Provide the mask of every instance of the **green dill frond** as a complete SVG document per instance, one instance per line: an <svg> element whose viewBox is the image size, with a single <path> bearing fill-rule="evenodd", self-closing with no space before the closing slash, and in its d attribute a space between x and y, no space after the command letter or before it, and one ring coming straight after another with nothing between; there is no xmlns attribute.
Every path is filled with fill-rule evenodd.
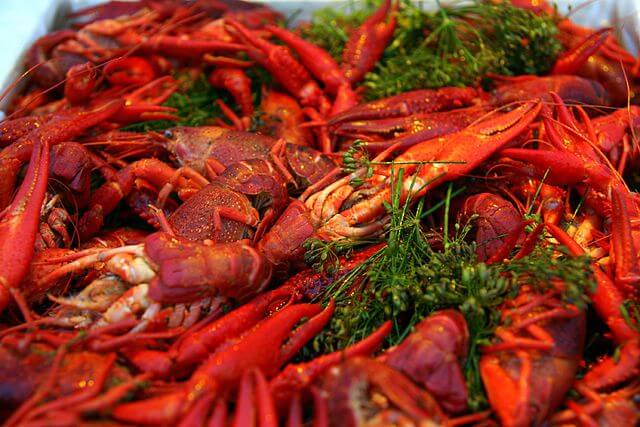
<svg viewBox="0 0 640 427"><path fill-rule="evenodd" d="M177 109L177 114L181 119L175 122L166 120L154 121L147 121L126 126L122 129L128 131L145 132L151 130L161 130L175 126L201 126L207 124L215 117L221 117L222 113L215 103L216 99L222 99L228 102L228 95L217 90L211 86L207 80L205 75L201 73L198 78L192 79L186 75L177 75L176 78L180 84L180 88L169 97L163 105Z"/></svg>
<svg viewBox="0 0 640 427"><path fill-rule="evenodd" d="M532 74L542 74L548 71L562 47L557 39L557 28L553 17L536 15L530 11L512 6L506 2L498 4L478 2L472 4L439 6L435 12L424 11L420 2L405 0L400 3L395 32L392 39L374 70L365 77L365 99L370 100L377 99L416 89L450 86L465 86L479 84L487 73L511 75ZM350 13L333 9L323 9L315 13L309 25L301 28L302 36L324 48L339 61L345 44L352 29L360 25L379 3L368 1Z"/></svg>
<svg viewBox="0 0 640 427"><path fill-rule="evenodd" d="M536 15L529 11L506 4L477 3L470 6L453 6L441 7L435 13L426 13L414 5L405 5L401 10L393 42L387 49L383 58L374 71L365 76L366 98L375 99L390 96L406 91L423 88L436 88L444 86L465 86L479 84L484 76L489 73L510 75L533 74L542 74L548 71L562 47L556 38L557 29L551 17Z"/></svg>
<svg viewBox="0 0 640 427"><path fill-rule="evenodd" d="M556 38L558 31L553 18L546 15L537 15L524 9L494 4L484 4L476 6L480 22L486 23L482 30L491 42L491 49L495 50L500 61L492 72L508 75L533 74L544 74L549 71L561 49L561 45Z"/></svg>
<svg viewBox="0 0 640 427"><path fill-rule="evenodd" d="M323 240L315 238L309 238L302 243L305 250L304 258L307 265L311 266L316 272L331 275L335 273L339 267L340 257L349 257L354 250L376 242L373 240L354 240L345 238L327 242Z"/></svg>
<svg viewBox="0 0 640 427"><path fill-rule="evenodd" d="M362 24L369 14L373 12L378 3L369 0L361 2L351 2L345 7L341 9L330 7L320 9L314 12L310 24L300 27L301 36L326 50L335 59L339 61L342 56L342 52L352 30Z"/></svg>
<svg viewBox="0 0 640 427"><path fill-rule="evenodd" d="M461 67L437 55L433 51L426 49L415 49L404 55L391 57L377 66L375 71L367 74L365 78L366 94L367 101L382 98L417 89L439 88L445 86L462 86L474 84L475 76L470 69Z"/></svg>
<svg viewBox="0 0 640 427"><path fill-rule="evenodd" d="M531 254L520 259L487 265L477 259L475 243L468 241L471 224L450 224L448 218L452 198L463 191L450 185L444 198L434 205L443 210L446 220L441 237L442 249L431 244L431 236L424 231L421 220L425 215L425 200L405 200L401 197L405 171L392 169L391 177L392 199L386 206L390 221L385 235L387 244L366 262L332 284L324 296L325 301L332 296L336 303L336 310L330 323L303 352L304 358L344 348L366 337L386 320L393 321L393 329L386 342L387 347L396 345L408 335L416 324L435 311L448 308L458 309L467 319L470 336L470 350L463 367L469 389L469 406L474 411L488 407L478 368L481 346L489 343L501 319L500 306L507 300L514 298L523 284L530 286L535 292L545 292L555 284L562 283L562 300L585 309L587 302L586 292L595 286L588 257L573 257L563 248L550 244L542 236ZM639 315L637 309L630 316Z"/></svg>
<svg viewBox="0 0 640 427"><path fill-rule="evenodd" d="M594 290L596 285L593 275L590 258L586 255L578 256L571 256L567 249L561 246L555 246L544 244L538 244L530 254L518 260L513 260L504 264L504 271L512 276L514 281L527 284L542 292L551 288L554 283L563 283L562 296L563 301L574 305L579 308L584 309L589 302L586 293Z"/></svg>
<svg viewBox="0 0 640 427"><path fill-rule="evenodd" d="M623 305L620 307L620 311L623 318L628 325L633 329L640 333L640 303L637 301L628 299L624 301Z"/></svg>
<svg viewBox="0 0 640 427"><path fill-rule="evenodd" d="M227 120L216 103L220 99L233 109L239 110L232 97L227 91L214 88L208 81L205 73L201 72L194 80L189 73L177 73L174 77L179 83L179 89L171 95L163 105L169 107L175 108L180 119L176 121L168 121L164 120L140 122L123 127L122 130L138 132L142 132L163 130L175 126L200 126L213 124L216 118ZM245 70L252 83L252 91L254 99L254 106L259 106L261 99L261 85L271 86L272 77L268 72L260 67L252 67Z"/></svg>

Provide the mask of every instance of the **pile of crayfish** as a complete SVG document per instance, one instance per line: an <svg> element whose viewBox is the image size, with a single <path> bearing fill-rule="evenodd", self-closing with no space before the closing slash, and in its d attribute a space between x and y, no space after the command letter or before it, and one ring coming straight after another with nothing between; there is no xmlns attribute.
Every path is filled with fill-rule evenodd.
<svg viewBox="0 0 640 427"><path fill-rule="evenodd" d="M27 52L22 94L14 96L0 129L0 417L7 426L143 425L236 426L590 425L627 426L640 423L640 198L633 187L638 185L640 110L640 62L617 42L612 29L590 30L572 22L542 1L513 0L510 5L534 16L553 16L562 50L546 75L490 76L492 86L424 88L364 103L362 82L393 41L402 1L382 0L360 26L344 29L347 39L339 60L296 31L285 29L283 16L269 7L236 0L140 0L114 1L72 13L68 27L40 37ZM508 265L544 246L557 258L585 258L584 274L592 284L577 297L566 296L571 283L555 278L541 287L523 273L509 296L491 309L499 312L489 338L477 340L463 307L443 306L426 313L393 314L339 350L309 352L313 340L329 328L341 302L332 298L335 285L387 247L396 202L409 211L419 202L433 208L416 220L435 251L445 251L453 237L448 218L470 231L465 236L482 266ZM190 80L201 79L215 96L202 126L189 126L175 102ZM353 246L329 269L313 269L304 261L308 242ZM353 280L346 296L363 304L386 295L367 293L365 276ZM470 405L470 375L479 378L485 405ZM391 340L402 323L418 316L409 333ZM465 184L452 203L451 184Z"/></svg>

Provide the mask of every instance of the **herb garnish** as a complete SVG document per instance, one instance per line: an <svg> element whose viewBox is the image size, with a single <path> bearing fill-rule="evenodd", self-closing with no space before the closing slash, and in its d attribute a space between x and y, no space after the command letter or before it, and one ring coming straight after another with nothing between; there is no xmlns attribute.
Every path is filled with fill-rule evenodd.
<svg viewBox="0 0 640 427"><path fill-rule="evenodd" d="M436 248L422 227L421 220L424 216L424 200L401 202L399 187L403 179L403 169L392 175L393 200L387 207L391 220L386 236L388 245L381 249L368 260L340 279L327 291L325 298L333 297L336 303L336 311L329 325L306 349L305 358L343 348L365 337L386 320L392 320L394 327L387 341L389 346L399 343L410 333L414 325L434 311L445 308L455 308L461 311L467 319L470 332L470 351L464 367L469 389L469 407L473 411L486 407L487 403L478 369L479 347L489 342L500 319L499 305L516 295L520 285L525 283L540 291L548 289L555 280L564 283L563 300L584 308L586 301L584 290L594 285L587 257L571 257L561 248L547 244L543 238L531 254L519 260L489 265L478 261L475 252L475 244L467 242L470 224L453 224L451 232L444 232L440 239L443 249ZM460 194L451 187L443 204L447 213L452 194Z"/></svg>
<svg viewBox="0 0 640 427"><path fill-rule="evenodd" d="M175 126L199 126L215 124L214 119L219 118L228 121L215 101L220 99L238 113L238 108L230 94L226 91L214 88L207 80L206 73L202 70L195 79L188 73L179 72L174 76L179 83L179 89L171 95L162 105L178 109L176 114L181 118L177 122L162 120L137 123L121 128L126 131L145 132L151 130L163 130ZM245 71L252 81L252 91L254 98L254 106L260 105L263 84L268 86L271 82L271 76L263 69L259 67L251 67ZM253 121L258 120L260 112L257 110Z"/></svg>
<svg viewBox="0 0 640 427"><path fill-rule="evenodd" d="M366 76L364 84L367 89L365 95L368 100L377 99L420 88L436 88L444 86L464 86L478 84L487 73L509 75L532 74L542 74L548 71L562 47L556 38L557 28L551 16L539 16L527 10L515 7L505 2L498 4L479 2L469 5L439 6L435 12L424 11L420 3L402 0L397 19L397 27L392 41L374 70ZM315 13L310 25L302 29L302 35L325 49L339 60L350 29L360 24L374 8L369 0L362 9L349 13L341 14L333 9L323 9Z"/></svg>
<svg viewBox="0 0 640 427"><path fill-rule="evenodd" d="M206 124L210 121L212 117L220 117L222 114L219 108L215 103L216 100L222 98L224 94L212 87L208 82L204 74L200 74L197 78L193 79L186 75L176 75L180 87L177 91L173 93L163 105L177 109L177 114L181 119L175 122L166 120L148 121L137 123L122 128L127 131L145 132L151 130L161 130L175 126L201 126Z"/></svg>
<svg viewBox="0 0 640 427"><path fill-rule="evenodd" d="M333 275L339 267L340 257L349 257L355 249L377 242L374 240L355 240L346 238L325 242L324 240L313 238L308 238L303 244L305 251L304 259L306 263L319 273L325 273L329 275Z"/></svg>
<svg viewBox="0 0 640 427"><path fill-rule="evenodd" d="M320 9L314 12L310 25L305 25L300 28L301 36L311 41L324 49L338 61L340 61L344 47L349 37L349 33L355 28L362 24L369 14L375 10L375 2L369 0L362 2L350 2L343 12L334 7Z"/></svg>

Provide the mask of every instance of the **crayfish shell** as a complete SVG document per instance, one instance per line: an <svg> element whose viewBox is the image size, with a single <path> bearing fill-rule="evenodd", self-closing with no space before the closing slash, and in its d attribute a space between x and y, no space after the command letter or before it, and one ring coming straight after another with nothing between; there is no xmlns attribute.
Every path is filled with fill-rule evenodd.
<svg viewBox="0 0 640 427"><path fill-rule="evenodd" d="M444 420L445 416L433 397L418 387L401 373L381 362L366 358L353 358L333 368L325 375L322 387L329 409L330 425L348 427L386 425L417 425L428 420L438 423ZM393 420L395 424L388 424Z"/></svg>

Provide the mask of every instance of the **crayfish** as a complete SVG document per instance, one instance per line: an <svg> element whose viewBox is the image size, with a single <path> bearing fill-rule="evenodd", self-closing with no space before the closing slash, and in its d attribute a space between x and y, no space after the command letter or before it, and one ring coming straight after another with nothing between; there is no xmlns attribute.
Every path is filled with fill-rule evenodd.
<svg viewBox="0 0 640 427"><path fill-rule="evenodd" d="M293 29L277 9L240 0L213 1L139 0L109 2L70 13L66 27L37 39L24 57L27 69L0 125L0 416L7 426L111 424L116 425L246 426L633 425L640 421L640 199L637 192L640 62L617 42L612 30L581 27L542 1L481 2L463 7L439 5L435 14L399 0L382 0L351 16L325 10Z"/></svg>

